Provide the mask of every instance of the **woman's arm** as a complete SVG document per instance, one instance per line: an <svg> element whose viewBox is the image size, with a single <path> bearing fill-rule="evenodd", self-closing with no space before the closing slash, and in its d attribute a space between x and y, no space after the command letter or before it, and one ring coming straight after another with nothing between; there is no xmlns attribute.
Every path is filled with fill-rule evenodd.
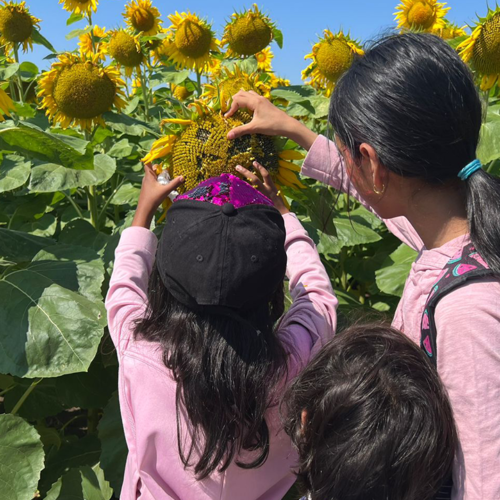
<svg viewBox="0 0 500 500"><path fill-rule="evenodd" d="M157 238L149 229L153 216L161 202L184 181L181 177L175 179L166 185L159 184L153 166L147 163L137 209L133 220L132 227L125 229L121 236L115 255L114 267L105 303L108 314L108 324L111 337L120 356L131 338L132 332L131 327L132 321L143 315L147 302L147 292L148 282L155 256L157 244Z"/></svg>
<svg viewBox="0 0 500 500"><path fill-rule="evenodd" d="M301 171L302 175L309 177L331 186L354 197L368 209L373 211L356 190L350 181L344 166L343 160L335 144L326 138L311 131L303 124L276 107L267 99L252 91L240 91L233 97L232 106L225 116L232 116L238 109L243 108L253 111L253 119L248 123L233 129L227 134L230 140L246 134L257 133L274 136L276 135L288 137L296 142L308 152ZM391 219L383 219L388 228L395 236L415 250L420 251L424 245L417 233L405 217L399 217Z"/></svg>

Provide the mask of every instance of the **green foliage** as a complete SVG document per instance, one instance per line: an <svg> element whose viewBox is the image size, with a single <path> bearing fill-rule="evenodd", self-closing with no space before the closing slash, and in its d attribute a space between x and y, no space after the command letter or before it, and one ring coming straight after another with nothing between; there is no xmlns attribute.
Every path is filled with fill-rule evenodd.
<svg viewBox="0 0 500 500"><path fill-rule="evenodd" d="M139 87L128 89L127 106L119 113L113 110L103 114L103 123L90 131L52 126L33 98L40 71L32 62L11 62L0 56L0 79L3 89L15 100L13 114L0 124L0 386L0 496L15 500L30 500L34 498L108 500L119 497L127 453L117 393L118 363L107 329L104 301L121 232L131 223L142 180L141 159L162 134L161 120L186 115L188 102L181 103L173 97L172 85L183 85L196 96L201 90L198 79L187 70L178 70L164 59L143 67ZM298 191L283 189L290 204L316 244L338 297L341 323L353 314L383 314L392 317L416 253L391 235L379 219L357 201L324 185L305 178L306 189ZM326 133L329 98L308 85L294 85L271 89L271 99L280 107L318 133ZM489 93L478 156L491 174L500 175L500 103L497 89ZM222 67L251 73L259 69L256 57L220 60ZM52 52L45 59L58 57L52 44L35 28L32 40ZM139 38L142 45L160 43L167 34ZM81 27L68 33L68 39L90 32L91 27ZM70 14L67 26L89 18L81 14ZM275 27L272 36L280 48L284 35ZM268 84L272 76L261 72L260 82ZM295 488L287 498L298 498Z"/></svg>
<svg viewBox="0 0 500 500"><path fill-rule="evenodd" d="M34 497L41 471L44 465L44 454L40 437L36 430L23 419L11 414L2 414L0 418L0 481L2 485L2 496L11 500L30 500Z"/></svg>

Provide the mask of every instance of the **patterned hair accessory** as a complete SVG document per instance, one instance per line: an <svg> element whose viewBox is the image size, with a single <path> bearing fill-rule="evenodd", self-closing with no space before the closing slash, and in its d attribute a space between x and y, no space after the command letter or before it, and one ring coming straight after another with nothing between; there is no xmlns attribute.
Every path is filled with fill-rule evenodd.
<svg viewBox="0 0 500 500"><path fill-rule="evenodd" d="M476 159L470 163L465 167L458 173L458 177L462 180L466 180L474 173L482 168L482 165L479 159Z"/></svg>
<svg viewBox="0 0 500 500"><path fill-rule="evenodd" d="M236 209L249 205L255 204L273 206L272 201L246 182L231 174L223 174L220 176L211 178L202 182L195 188L183 194L176 197L175 202L182 200L195 200L210 203L221 206L227 203L231 203Z"/></svg>

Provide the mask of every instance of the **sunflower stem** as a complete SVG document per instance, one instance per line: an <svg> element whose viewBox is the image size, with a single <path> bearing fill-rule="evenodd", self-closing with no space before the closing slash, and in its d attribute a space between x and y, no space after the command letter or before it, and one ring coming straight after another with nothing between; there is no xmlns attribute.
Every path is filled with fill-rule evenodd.
<svg viewBox="0 0 500 500"><path fill-rule="evenodd" d="M197 80L197 91L198 97L200 97L202 92L201 83L201 73L197 68L196 72Z"/></svg>
<svg viewBox="0 0 500 500"><path fill-rule="evenodd" d="M97 206L97 199L96 186L90 186L86 189L87 193L88 207L90 213L91 219L91 223L95 229L99 230L99 220Z"/></svg>
<svg viewBox="0 0 500 500"><path fill-rule="evenodd" d="M98 221L99 225L102 223L103 217L105 218L107 208L115 195L125 182L124 178L119 184L116 176L114 176L112 182L112 186L113 190L111 194L107 199L98 217ZM116 216L116 211L115 213L115 218Z"/></svg>
<svg viewBox="0 0 500 500"><path fill-rule="evenodd" d="M16 73L16 76L19 93L19 99L22 105L24 102L24 94L23 90L22 81L18 70ZM19 63L18 45L17 41L15 44L14 42L14 56L16 63ZM14 94L12 97L15 98Z"/></svg>
<svg viewBox="0 0 500 500"><path fill-rule="evenodd" d="M143 72L141 68L139 68L139 75L141 84L142 92L144 103L144 115L145 121L149 121L149 96L148 89L145 76L145 69Z"/></svg>
<svg viewBox="0 0 500 500"><path fill-rule="evenodd" d="M18 401L14 407L11 413L12 415L16 415L19 410L24 403L25 401L31 393L36 387L43 379L43 378L38 379L40 380L33 381Z"/></svg>
<svg viewBox="0 0 500 500"><path fill-rule="evenodd" d="M63 191L61 191L65 196L73 207L77 213L80 218L84 219L84 216L80 208L76 203L71 196L69 192Z"/></svg>

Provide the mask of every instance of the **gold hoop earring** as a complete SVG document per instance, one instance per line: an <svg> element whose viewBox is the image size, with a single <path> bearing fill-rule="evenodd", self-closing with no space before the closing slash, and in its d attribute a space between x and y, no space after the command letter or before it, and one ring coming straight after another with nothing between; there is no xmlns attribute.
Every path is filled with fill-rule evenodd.
<svg viewBox="0 0 500 500"><path fill-rule="evenodd" d="M378 195L380 195L384 193L385 189L385 185L383 183L381 190L377 190L379 189L374 185L373 187L373 191Z"/></svg>

